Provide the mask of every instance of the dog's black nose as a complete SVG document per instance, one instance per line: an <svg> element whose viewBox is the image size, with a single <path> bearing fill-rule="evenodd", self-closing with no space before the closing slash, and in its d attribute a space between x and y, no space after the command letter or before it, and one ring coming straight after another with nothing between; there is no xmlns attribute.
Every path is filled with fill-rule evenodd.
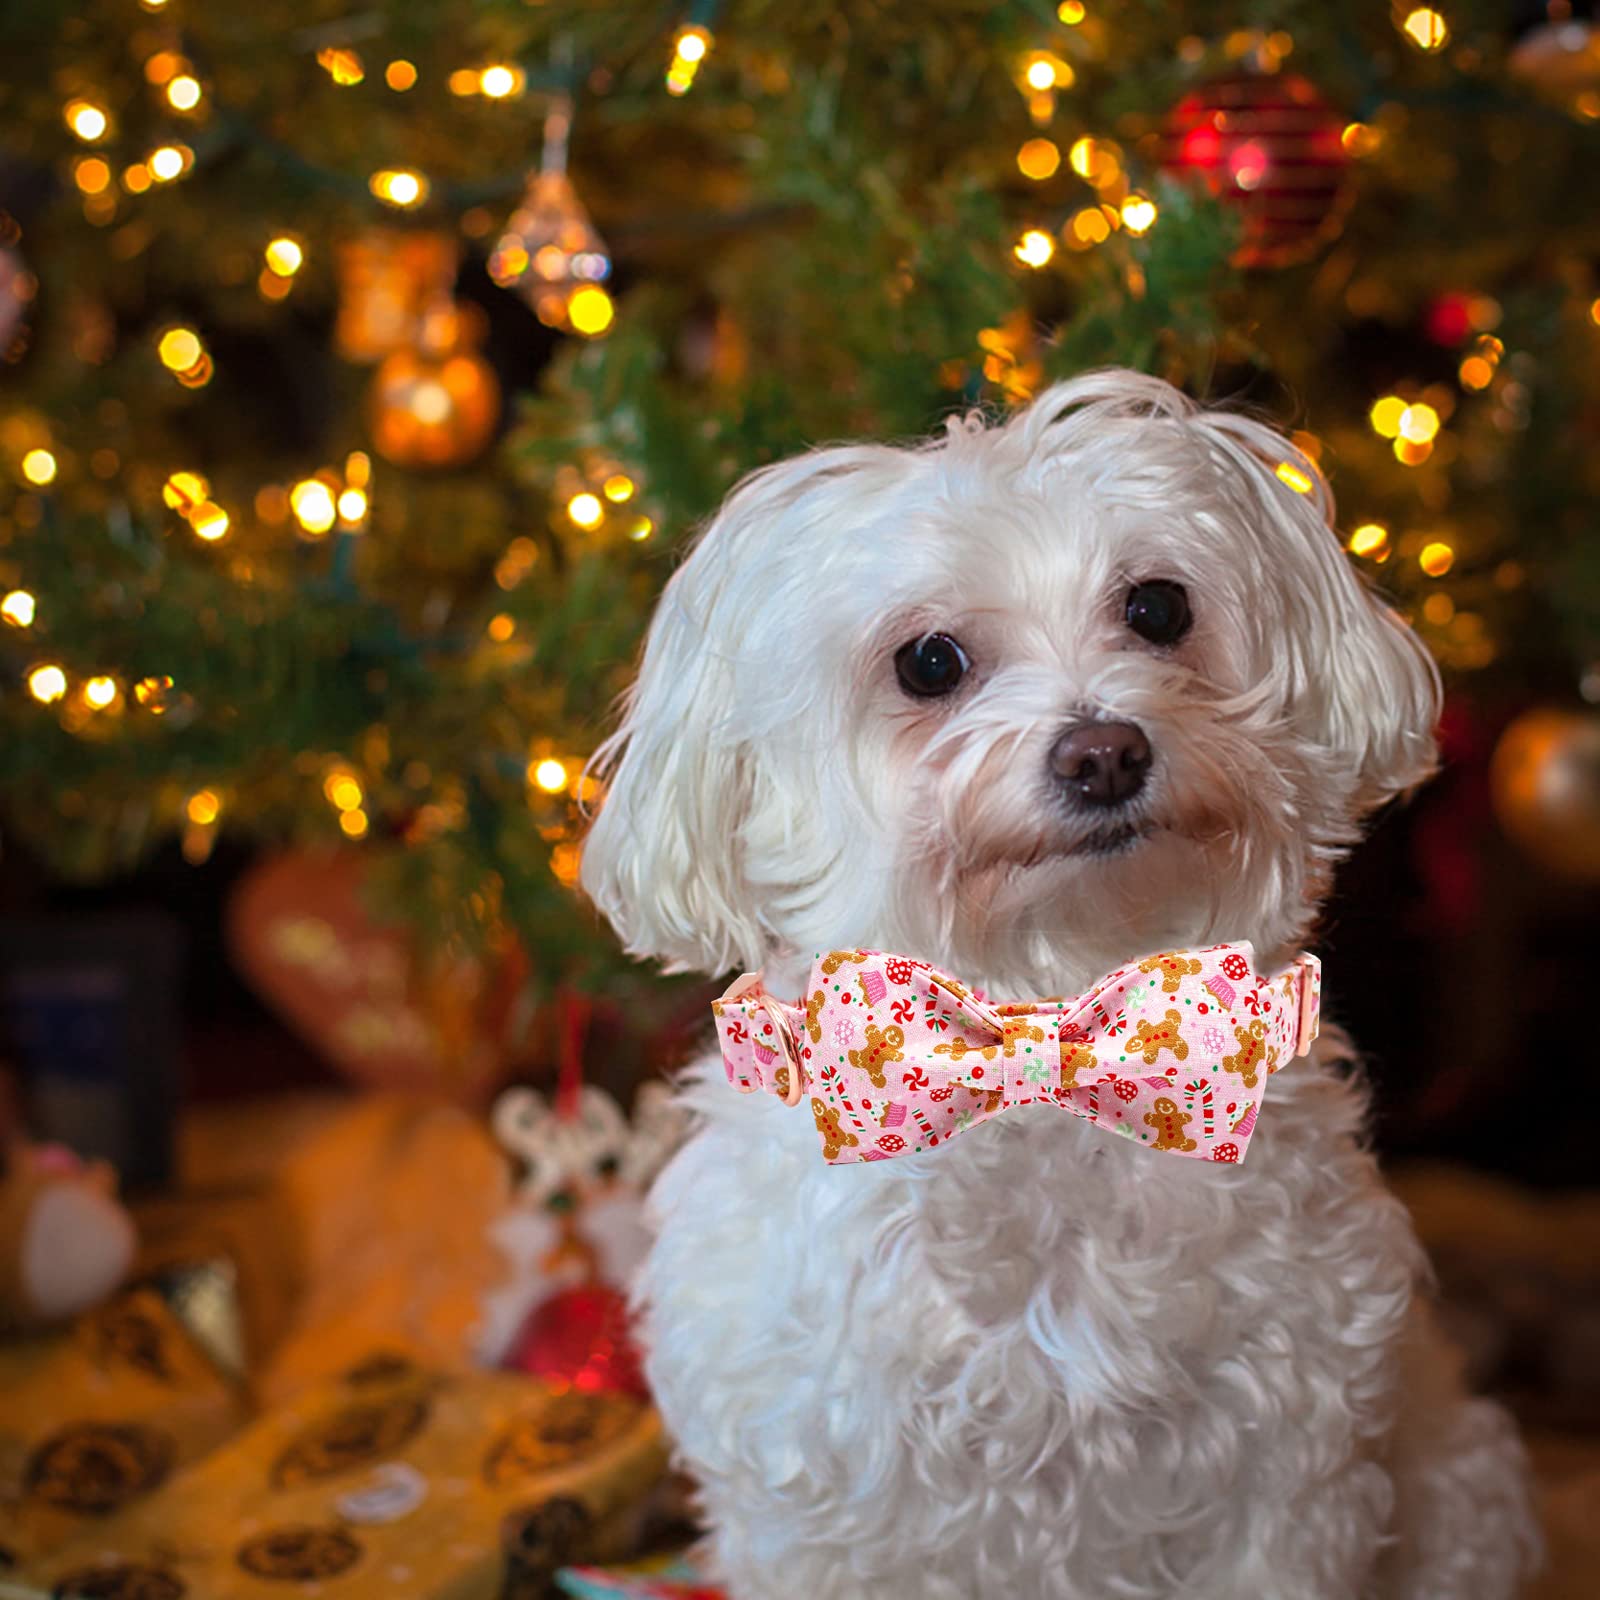
<svg viewBox="0 0 1600 1600"><path fill-rule="evenodd" d="M1050 769L1064 787L1081 805L1101 807L1116 805L1131 799L1142 788L1153 761L1148 739L1138 726L1125 722L1093 721L1075 724L1064 731L1053 746L1050 757Z"/></svg>

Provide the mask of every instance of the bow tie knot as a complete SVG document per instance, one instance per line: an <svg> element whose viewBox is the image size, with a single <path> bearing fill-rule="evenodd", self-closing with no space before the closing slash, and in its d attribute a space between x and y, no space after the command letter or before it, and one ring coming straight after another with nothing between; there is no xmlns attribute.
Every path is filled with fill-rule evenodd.
<svg viewBox="0 0 1600 1600"><path fill-rule="evenodd" d="M817 956L800 1003L789 1004L767 994L758 975L744 974L713 1004L728 1081L743 1092L769 1089L792 1107L808 1096L827 1162L841 1164L933 1149L978 1122L1018 1105L1052 1104L1153 1149L1229 1163L1244 1159L1269 1075L1309 1048L1318 1031L1321 964L1307 953L1269 977L1256 976L1252 946L1242 942L1150 956L1119 968L1081 996L997 1004L927 963L871 950L841 950Z"/></svg>

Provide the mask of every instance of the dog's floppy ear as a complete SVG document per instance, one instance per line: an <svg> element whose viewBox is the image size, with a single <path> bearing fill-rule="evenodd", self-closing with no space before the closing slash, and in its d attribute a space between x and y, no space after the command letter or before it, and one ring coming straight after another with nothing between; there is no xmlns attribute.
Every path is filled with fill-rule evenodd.
<svg viewBox="0 0 1600 1600"><path fill-rule="evenodd" d="M1265 641L1267 649L1285 653L1291 710L1351 784L1351 811L1361 814L1427 779L1436 765L1435 729L1442 705L1438 667L1419 638L1354 571L1335 532L1333 498L1318 468L1295 446L1265 425L1236 414L1211 410L1193 419L1228 467L1247 473L1260 506L1266 541L1261 552L1282 599L1283 637Z"/></svg>
<svg viewBox="0 0 1600 1600"><path fill-rule="evenodd" d="M757 967L780 940L762 912L813 874L827 853L817 834L814 787L797 781L784 758L818 688L817 638L801 636L813 613L805 592L833 534L853 524L852 489L860 467L891 452L870 446L824 450L760 470L735 489L665 588L657 607L619 729L599 749L592 765L607 787L584 849L580 883L634 955L659 958L673 970L724 971ZM750 887L746 864L753 853L784 880Z"/></svg>

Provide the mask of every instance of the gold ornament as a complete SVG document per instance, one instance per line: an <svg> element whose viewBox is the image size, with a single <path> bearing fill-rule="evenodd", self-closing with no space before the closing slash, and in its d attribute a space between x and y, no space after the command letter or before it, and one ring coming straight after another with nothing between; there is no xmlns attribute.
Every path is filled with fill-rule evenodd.
<svg viewBox="0 0 1600 1600"><path fill-rule="evenodd" d="M457 270L457 246L447 233L376 229L342 242L338 251L340 299L335 335L336 348L346 360L361 363L374 362L414 344L425 315L449 295Z"/></svg>
<svg viewBox="0 0 1600 1600"><path fill-rule="evenodd" d="M1542 98L1560 104L1573 104L1600 87L1600 31L1590 19L1571 19L1547 22L1530 29L1511 50L1508 60L1509 73L1525 82Z"/></svg>
<svg viewBox="0 0 1600 1600"><path fill-rule="evenodd" d="M1562 876L1589 882L1600 882L1600 714L1540 708L1527 712L1505 728L1493 755L1490 777L1494 809L1506 833L1535 861Z"/></svg>
<svg viewBox="0 0 1600 1600"><path fill-rule="evenodd" d="M492 369L464 336L460 309L446 304L428 315L417 348L397 350L385 358L374 377L368 400L369 423L375 449L392 464L412 469L461 467L481 453L492 437L500 412L500 387Z"/></svg>
<svg viewBox="0 0 1600 1600"><path fill-rule="evenodd" d="M490 276L498 286L519 291L545 324L588 334L602 333L611 320L609 298L598 286L610 275L611 263L607 249L566 173L572 103L564 96L557 99L545 121L542 167L531 177L521 203L509 220L487 263Z"/></svg>

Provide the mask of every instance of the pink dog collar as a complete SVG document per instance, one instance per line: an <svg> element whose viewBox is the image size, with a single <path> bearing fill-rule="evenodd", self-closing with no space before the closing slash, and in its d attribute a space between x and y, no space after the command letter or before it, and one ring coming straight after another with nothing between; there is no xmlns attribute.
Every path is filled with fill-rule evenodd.
<svg viewBox="0 0 1600 1600"><path fill-rule="evenodd" d="M712 1005L729 1082L744 1093L766 1088L793 1107L807 1094L829 1164L876 1160L937 1147L965 1129L1018 1105L1053 1104L1154 1150L1229 1163L1243 1161L1270 1075L1311 1048L1320 1024L1320 962L1306 953L1270 977L1257 976L1251 944L1242 942L1148 956L1119 968L1082 996L996 1004L925 962L876 951L846 950L817 957L800 1005L768 995L756 973L742 976Z"/></svg>

